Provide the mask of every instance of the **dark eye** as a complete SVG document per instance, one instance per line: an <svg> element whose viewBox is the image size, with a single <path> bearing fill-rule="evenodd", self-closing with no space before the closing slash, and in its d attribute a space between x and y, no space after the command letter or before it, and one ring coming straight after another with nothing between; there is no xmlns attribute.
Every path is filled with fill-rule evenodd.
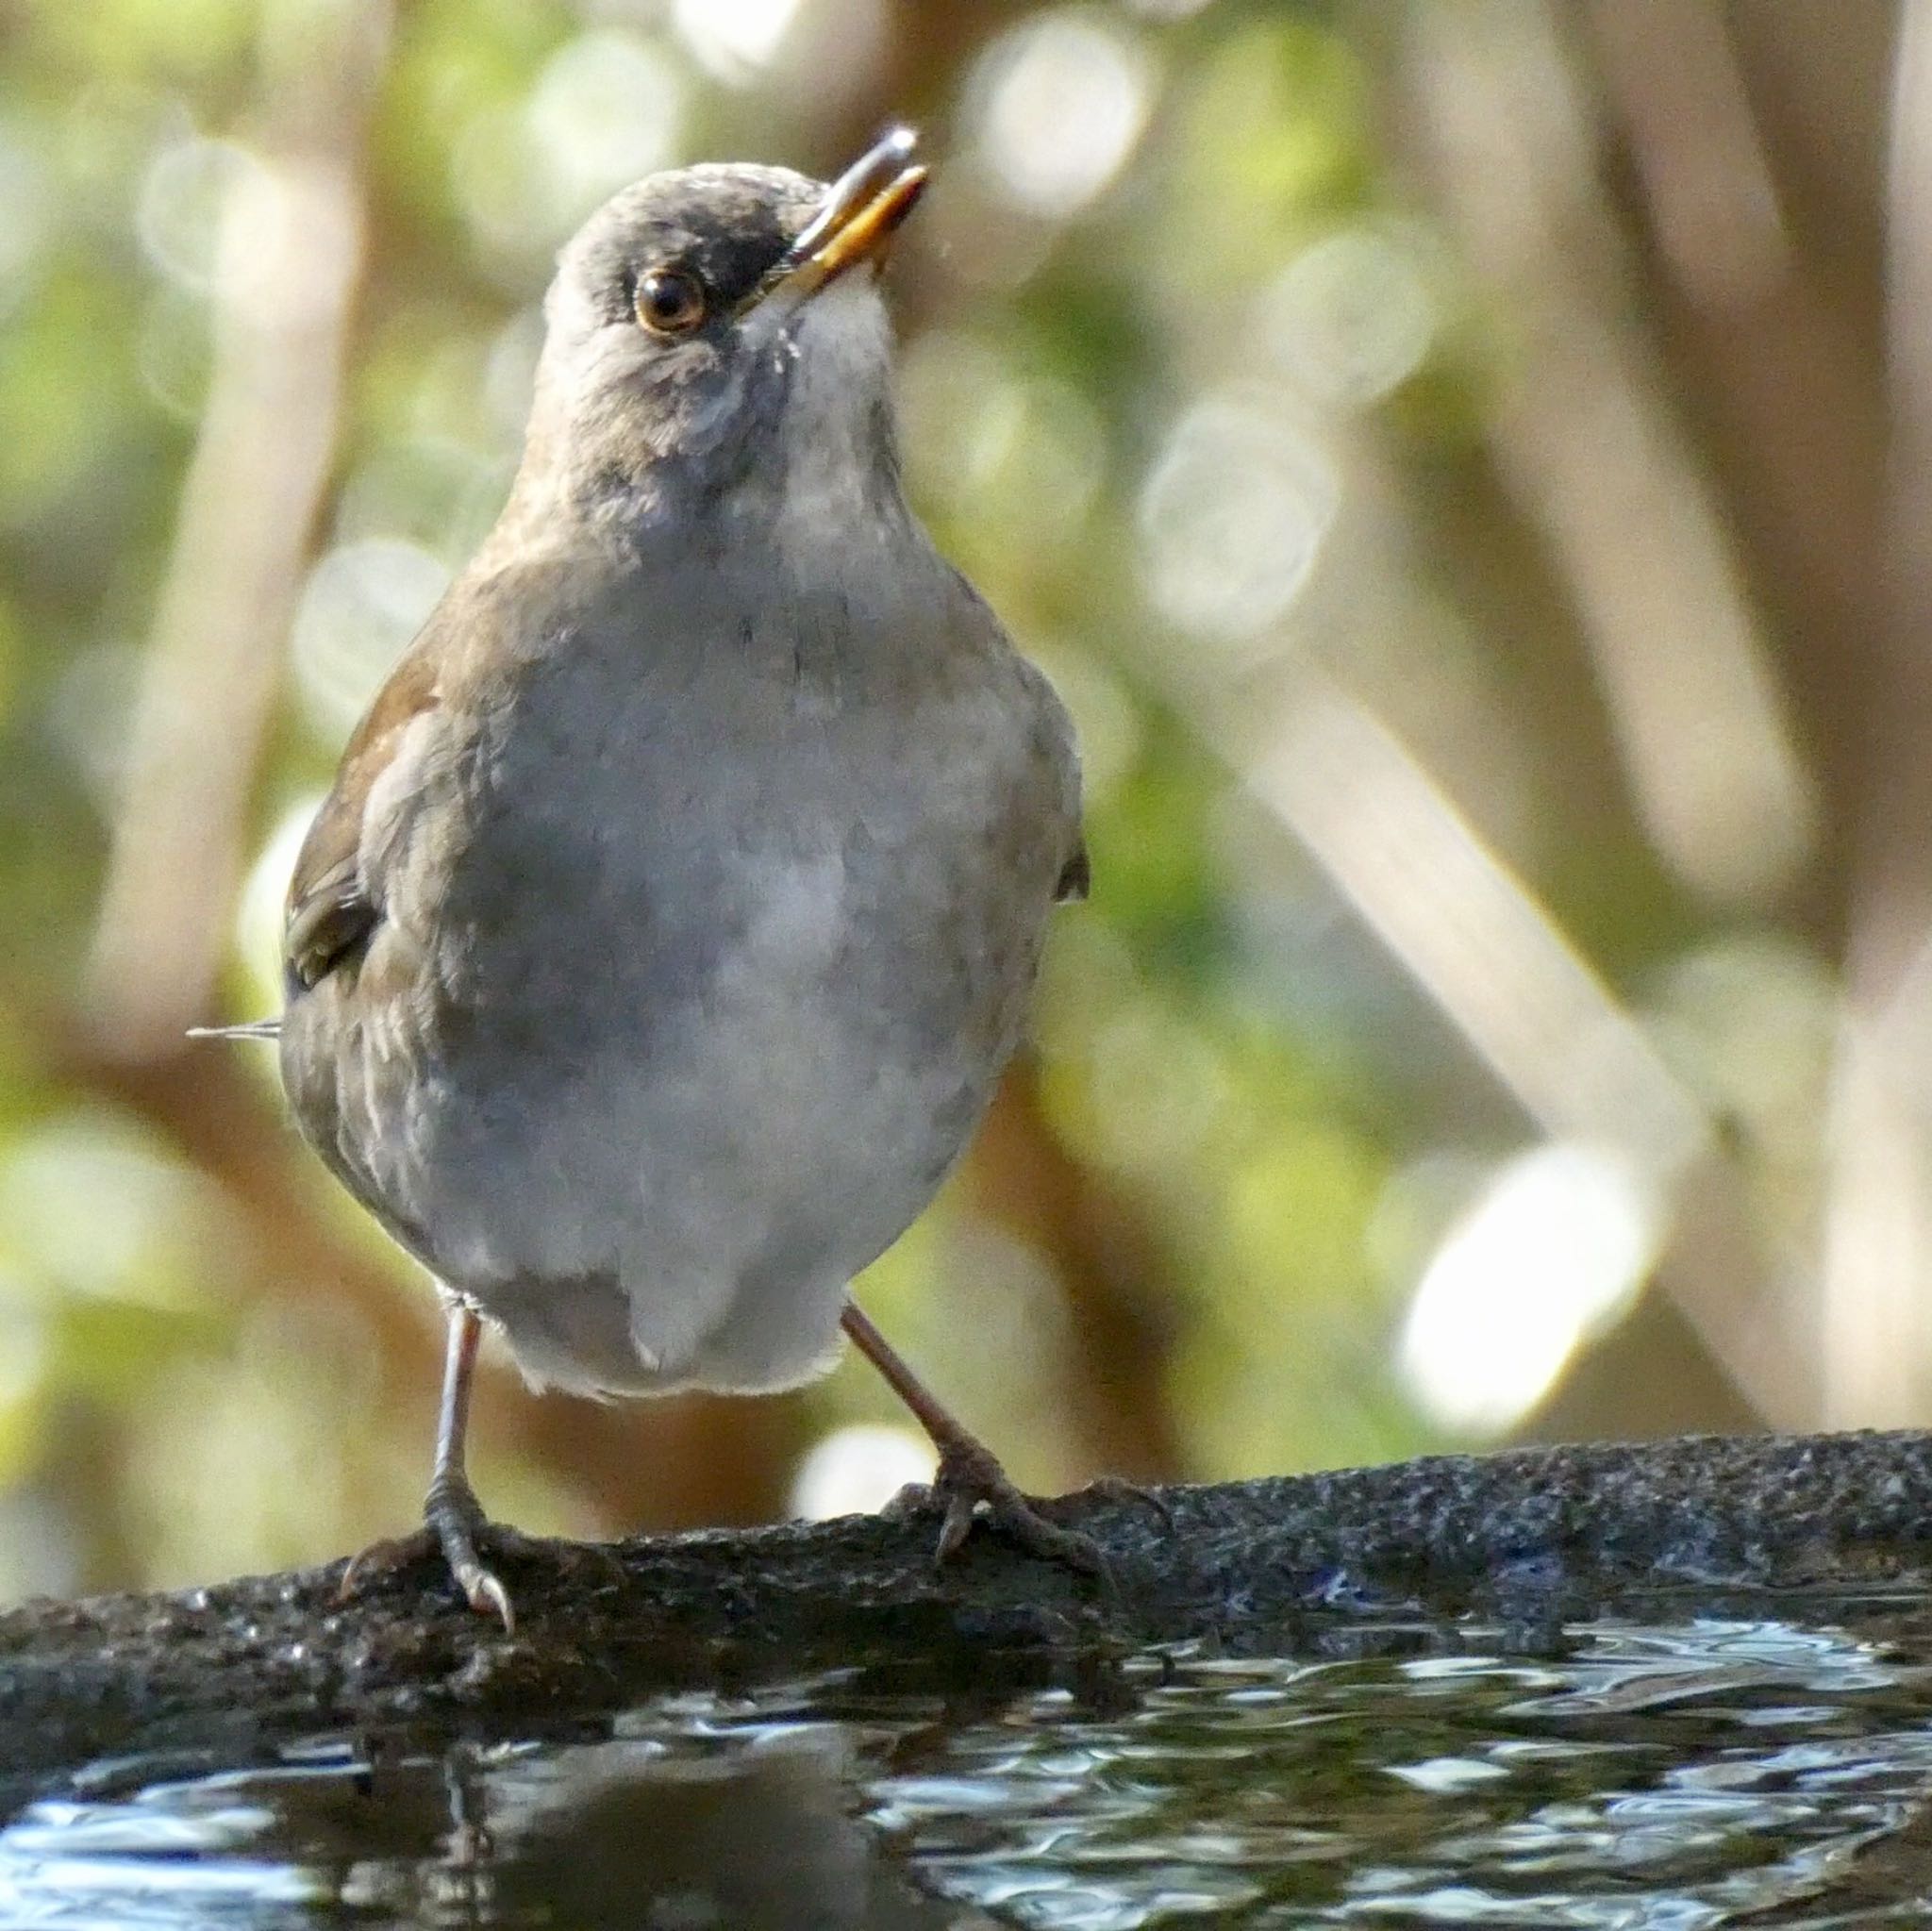
<svg viewBox="0 0 1932 1931"><path fill-rule="evenodd" d="M705 291L696 278L685 271L659 267L643 274L637 285L633 305L638 321L658 333L674 334L687 332L703 321L706 310Z"/></svg>

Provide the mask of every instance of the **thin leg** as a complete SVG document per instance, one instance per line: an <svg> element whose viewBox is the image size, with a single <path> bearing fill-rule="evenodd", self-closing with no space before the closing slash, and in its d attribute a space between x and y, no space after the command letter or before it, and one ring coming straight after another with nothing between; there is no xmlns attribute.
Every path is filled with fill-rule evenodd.
<svg viewBox="0 0 1932 1931"><path fill-rule="evenodd" d="M489 1525L463 1467L472 1382L481 1333L481 1320L471 1308L452 1297L445 1300L448 1328L434 1462L425 1503L425 1527L415 1535L367 1549L348 1563L339 1591L345 1598L355 1592L369 1571L397 1567L430 1552L425 1544L434 1544L473 1609L499 1617L507 1632L514 1632L514 1616L508 1590L478 1556L477 1541Z"/></svg>
<svg viewBox="0 0 1932 1931"><path fill-rule="evenodd" d="M499 1578L480 1562L475 1540L486 1523L485 1515L465 1473L464 1457L472 1383L481 1334L481 1319L465 1304L449 1301L447 1340L432 1478L425 1501L425 1521L440 1543L453 1576L475 1610L496 1612L508 1632L514 1632L514 1617L509 1598Z"/></svg>
<svg viewBox="0 0 1932 1931"><path fill-rule="evenodd" d="M953 1556L964 1541L981 1504L986 1505L991 1522L1030 1553L1091 1574L1106 1575L1105 1558L1091 1538L1048 1522L1014 1486L992 1453L938 1401L859 1308L848 1299L841 1319L843 1329L856 1347L878 1371L924 1428L939 1452L940 1463L934 1489L946 1507L935 1558L941 1563Z"/></svg>

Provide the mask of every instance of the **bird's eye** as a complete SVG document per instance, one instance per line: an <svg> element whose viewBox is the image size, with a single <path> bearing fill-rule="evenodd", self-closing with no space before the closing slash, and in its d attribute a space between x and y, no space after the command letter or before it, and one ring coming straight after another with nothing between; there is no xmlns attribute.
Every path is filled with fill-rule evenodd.
<svg viewBox="0 0 1932 1931"><path fill-rule="evenodd" d="M648 271L637 283L634 300L635 314L641 325L661 334L677 334L690 331L703 321L707 308L703 288L694 276L677 269L660 268Z"/></svg>

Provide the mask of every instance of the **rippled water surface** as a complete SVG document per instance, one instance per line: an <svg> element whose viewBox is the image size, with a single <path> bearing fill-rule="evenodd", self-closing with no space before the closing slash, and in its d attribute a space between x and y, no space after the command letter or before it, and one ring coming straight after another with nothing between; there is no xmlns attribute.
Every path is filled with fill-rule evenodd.
<svg viewBox="0 0 1932 1931"><path fill-rule="evenodd" d="M398 1740L325 1738L247 1768L160 1760L110 1764L18 1813L0 1835L0 1925L248 1927L330 1925L637 1926L649 1930L1016 1925L1104 1931L1148 1925L1868 1926L1932 1922L1932 1620L1865 1617L1857 1636L1788 1622L1706 1621L1674 1626L1591 1625L1560 1660L1530 1662L1481 1654L1296 1663L1140 1658L1101 1684L962 1706L836 1678L747 1699L676 1697L642 1707L593 1738L427 1749Z"/></svg>

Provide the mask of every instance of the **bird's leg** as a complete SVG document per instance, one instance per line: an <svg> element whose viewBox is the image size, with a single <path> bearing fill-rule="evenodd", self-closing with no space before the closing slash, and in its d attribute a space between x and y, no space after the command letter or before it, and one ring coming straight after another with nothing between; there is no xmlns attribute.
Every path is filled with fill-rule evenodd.
<svg viewBox="0 0 1932 1931"><path fill-rule="evenodd" d="M1106 1559L1091 1538L1048 1522L1009 1479L994 1455L939 1402L858 1307L848 1299L841 1318L844 1332L908 1408L939 1450L939 1465L932 1491L945 1507L935 1560L942 1564L958 1551L983 1504L990 1523L1030 1553L1091 1574L1106 1576Z"/></svg>
<svg viewBox="0 0 1932 1931"><path fill-rule="evenodd" d="M447 1305L448 1329L433 1470L425 1503L425 1523L441 1546L453 1577L475 1610L498 1614L508 1633L515 1627L509 1597L499 1578L479 1560L475 1539L486 1524L486 1517L465 1473L465 1447L474 1369L481 1336L481 1320L470 1307L452 1298Z"/></svg>
<svg viewBox="0 0 1932 1931"><path fill-rule="evenodd" d="M371 1567L391 1567L415 1557L423 1541L432 1539L472 1608L498 1616L508 1633L515 1629L510 1599L500 1579L481 1562L476 1542L489 1524L464 1470L464 1453L472 1384L481 1332L481 1319L465 1304L450 1296L446 1300L447 1338L433 1470L425 1503L425 1528L418 1536L371 1548L353 1559L344 1573L340 1593L351 1595Z"/></svg>

